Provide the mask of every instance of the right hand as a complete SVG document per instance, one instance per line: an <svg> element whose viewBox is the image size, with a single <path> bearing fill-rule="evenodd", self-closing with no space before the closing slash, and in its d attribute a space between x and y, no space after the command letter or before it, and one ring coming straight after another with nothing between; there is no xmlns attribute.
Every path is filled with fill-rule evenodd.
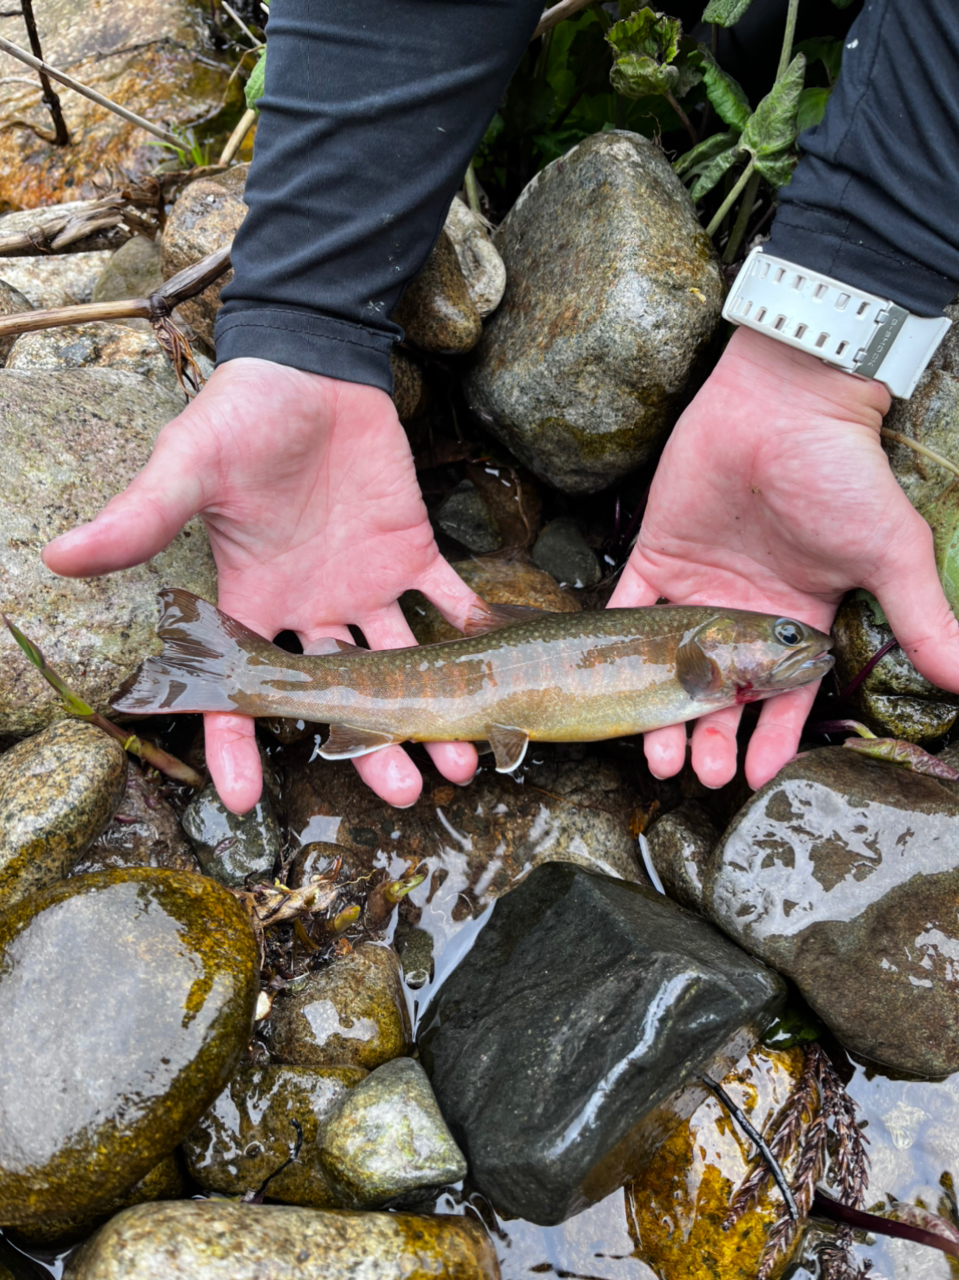
<svg viewBox="0 0 959 1280"><path fill-rule="evenodd" d="M218 569L218 607L270 639L285 628L295 632L306 650L323 635L350 640L347 623L358 625L373 648L401 647L416 643L396 600L406 589L417 588L460 630L477 598L439 554L418 485L406 435L385 392L258 359L241 358L219 366L196 399L160 433L150 461L124 492L113 498L95 520L52 541L42 555L48 568L65 576L93 576L143 563L165 547L191 517L202 515ZM221 800L234 812L247 812L259 798L262 780L252 718L220 713L205 715L207 761ZM353 762L366 783L387 802L404 808L416 801L423 783L418 770L401 747L392 746ZM476 751L470 743L443 743L427 746L440 772L451 781L465 784L476 772Z"/></svg>

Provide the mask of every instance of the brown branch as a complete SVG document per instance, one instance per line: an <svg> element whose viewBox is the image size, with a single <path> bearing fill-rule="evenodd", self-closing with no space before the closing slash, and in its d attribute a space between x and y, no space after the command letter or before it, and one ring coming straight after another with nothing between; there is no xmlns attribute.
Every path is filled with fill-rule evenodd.
<svg viewBox="0 0 959 1280"><path fill-rule="evenodd" d="M43 91L43 102L51 114L55 132L53 142L59 146L69 145L71 141L63 115L59 97L53 89L47 72L38 68L39 77ZM43 64L43 56L31 0L21 0L22 11L33 54Z"/></svg>

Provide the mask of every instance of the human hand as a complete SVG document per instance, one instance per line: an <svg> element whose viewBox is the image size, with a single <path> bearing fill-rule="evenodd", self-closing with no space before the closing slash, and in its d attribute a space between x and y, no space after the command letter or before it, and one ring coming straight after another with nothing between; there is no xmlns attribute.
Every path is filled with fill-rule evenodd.
<svg viewBox="0 0 959 1280"><path fill-rule="evenodd" d="M192 515L202 514L218 568L218 604L225 611L269 639L287 628L295 632L306 650L323 635L350 640L347 623L358 625L373 648L399 647L416 643L396 602L402 591L416 587L458 628L477 599L438 553L418 485L408 443L389 396L374 387L339 381L259 359L242 358L219 366L196 399L159 434L151 459L127 489L112 500L94 521L56 539L43 551L46 565L66 576L92 576L139 564L163 549ZM258 801L262 779L252 719L230 714L205 715L207 761L221 799L233 812L246 812ZM363 780L386 801L400 807L414 803L422 786L420 773L401 747L392 746L354 761ZM469 742L428 745L436 766L451 782L467 782L476 770L476 751Z"/></svg>
<svg viewBox="0 0 959 1280"><path fill-rule="evenodd" d="M959 626L942 593L935 568L930 529L909 502L893 476L880 443L880 422L891 401L885 386L834 370L811 356L746 329L738 329L709 379L676 425L655 474L639 538L609 605L624 607L653 604L661 595L676 603L715 604L792 616L827 632L843 594L852 587L867 587L878 599L901 646L920 673L944 689L959 693ZM794 755L817 689L815 683L766 700L746 753L746 778L753 788L765 783ZM692 767L705 786L721 787L735 775L739 706L701 717L692 732ZM671 777L683 767L686 751L686 728L680 724L646 734L645 753L654 776Z"/></svg>

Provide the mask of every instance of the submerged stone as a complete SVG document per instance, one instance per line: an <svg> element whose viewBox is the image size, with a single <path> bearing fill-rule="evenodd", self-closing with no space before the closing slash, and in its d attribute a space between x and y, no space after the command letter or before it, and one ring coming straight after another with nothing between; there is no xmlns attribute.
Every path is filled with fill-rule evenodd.
<svg viewBox="0 0 959 1280"><path fill-rule="evenodd" d="M146 1174L175 1147L229 1077L249 1038L258 986L256 943L243 909L231 895L210 880L185 873L142 869L101 873L67 881L36 894L0 918L0 1225L28 1225L93 1213Z"/></svg>
<svg viewBox="0 0 959 1280"><path fill-rule="evenodd" d="M264 791L256 805L247 813L240 815L229 811L219 797L214 784L210 783L190 803L183 815L183 828L194 849L205 874L230 887L239 887L252 877L271 882L275 865L281 853L282 839L268 794Z"/></svg>
<svg viewBox="0 0 959 1280"><path fill-rule="evenodd" d="M649 890L558 865L540 868L495 906L469 952L445 982L424 1017L418 1046L444 1116L467 1158L473 1182L500 1212L546 1225L561 1221L620 1186L703 1096L697 1079L704 1071L723 1076L777 1011L785 988L781 980L706 923Z"/></svg>

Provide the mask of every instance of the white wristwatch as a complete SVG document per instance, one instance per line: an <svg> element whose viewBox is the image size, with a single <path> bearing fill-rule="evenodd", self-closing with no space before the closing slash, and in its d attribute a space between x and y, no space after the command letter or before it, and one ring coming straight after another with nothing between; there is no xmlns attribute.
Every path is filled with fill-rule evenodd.
<svg viewBox="0 0 959 1280"><path fill-rule="evenodd" d="M750 328L816 356L845 372L883 382L893 396L908 398L952 322L946 317L918 317L894 302L756 249L748 255L721 312L727 321Z"/></svg>

